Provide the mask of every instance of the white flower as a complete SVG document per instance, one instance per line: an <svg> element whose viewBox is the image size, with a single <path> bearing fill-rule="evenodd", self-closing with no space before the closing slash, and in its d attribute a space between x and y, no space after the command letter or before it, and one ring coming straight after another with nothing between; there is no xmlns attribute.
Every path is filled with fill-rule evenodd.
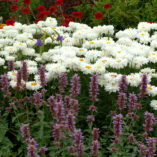
<svg viewBox="0 0 157 157"><path fill-rule="evenodd" d="M40 83L36 81L28 81L30 82L26 82L26 89L36 91L40 89L41 87Z"/></svg>
<svg viewBox="0 0 157 157"><path fill-rule="evenodd" d="M4 65L5 64L5 60L1 58L0 59L0 66Z"/></svg>
<svg viewBox="0 0 157 157"><path fill-rule="evenodd" d="M151 107L155 110L157 110L157 100L152 100L150 104Z"/></svg>

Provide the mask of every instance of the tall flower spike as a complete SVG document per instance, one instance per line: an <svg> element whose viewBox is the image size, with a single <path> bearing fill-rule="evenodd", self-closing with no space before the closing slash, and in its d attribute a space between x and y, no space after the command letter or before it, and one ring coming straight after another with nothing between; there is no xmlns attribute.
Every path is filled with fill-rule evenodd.
<svg viewBox="0 0 157 157"><path fill-rule="evenodd" d="M122 118L123 118L122 114L118 114L118 115L113 116L113 126L114 124L113 128L114 132L114 136L119 137L122 133Z"/></svg>
<svg viewBox="0 0 157 157"><path fill-rule="evenodd" d="M94 140L96 141L92 141L91 149L91 153L90 151L92 157L98 157L99 155L99 146L100 148L98 140Z"/></svg>
<svg viewBox="0 0 157 157"><path fill-rule="evenodd" d="M42 94L40 92L36 91L33 95L33 100L35 104L35 106L41 107L40 106L42 103Z"/></svg>
<svg viewBox="0 0 157 157"><path fill-rule="evenodd" d="M137 98L135 94L134 93L130 93L129 96L129 102L128 106L129 108L129 112L133 112L135 108L137 100Z"/></svg>
<svg viewBox="0 0 157 157"><path fill-rule="evenodd" d="M22 64L21 72L23 80L26 81L28 81L28 77L29 77L28 71L27 62L23 61Z"/></svg>
<svg viewBox="0 0 157 157"><path fill-rule="evenodd" d="M72 113L68 113L66 123L66 127L67 127L69 131L74 132L75 128L75 117Z"/></svg>
<svg viewBox="0 0 157 157"><path fill-rule="evenodd" d="M9 62L8 60L8 71L13 71L14 69L14 60L10 60Z"/></svg>
<svg viewBox="0 0 157 157"><path fill-rule="evenodd" d="M122 75L121 79L119 81L119 92L121 92L125 93L127 90L128 82L126 76L127 75Z"/></svg>
<svg viewBox="0 0 157 157"><path fill-rule="evenodd" d="M52 117L56 117L56 101L54 97L55 96L52 96L48 98L48 102L50 105L50 110Z"/></svg>
<svg viewBox="0 0 157 157"><path fill-rule="evenodd" d="M1 89L6 95L6 97L9 93L10 95L9 88L9 80L7 74L3 74L5 75L1 75L1 82L2 88Z"/></svg>
<svg viewBox="0 0 157 157"><path fill-rule="evenodd" d="M29 124L22 124L21 128L20 128L22 135L23 138L29 138L30 136L30 131Z"/></svg>
<svg viewBox="0 0 157 157"><path fill-rule="evenodd" d="M22 81L22 74L21 70L22 69L18 70L17 75L17 87L19 87L23 84L21 83Z"/></svg>
<svg viewBox="0 0 157 157"><path fill-rule="evenodd" d="M62 122L65 118L65 112L63 103L61 101L57 103L56 104L56 115L57 123L62 123Z"/></svg>
<svg viewBox="0 0 157 157"><path fill-rule="evenodd" d="M79 78L78 74L74 74L74 75L71 80L71 91L70 89L71 95L69 96L75 97L79 95L80 93L80 85L79 81L80 77Z"/></svg>
<svg viewBox="0 0 157 157"><path fill-rule="evenodd" d="M45 68L46 67L42 65L41 64L38 72L41 86L46 86L46 82L47 84L46 80L45 71L46 73Z"/></svg>
<svg viewBox="0 0 157 157"><path fill-rule="evenodd" d="M153 126L154 123L155 125L156 121L153 113L145 112L144 116L145 114L145 124L143 125L145 129L146 132L151 131L153 130L152 126Z"/></svg>
<svg viewBox="0 0 157 157"><path fill-rule="evenodd" d="M145 145L144 144L140 142L138 145L139 145L139 148L138 152L144 157L146 157L147 153L147 149Z"/></svg>
<svg viewBox="0 0 157 157"><path fill-rule="evenodd" d="M120 91L117 102L119 106L119 110L122 111L126 106L126 94L121 92Z"/></svg>
<svg viewBox="0 0 157 157"><path fill-rule="evenodd" d="M93 128L92 133L93 141L98 140L99 136L99 128Z"/></svg>
<svg viewBox="0 0 157 157"><path fill-rule="evenodd" d="M90 93L91 99L93 101L97 101L98 99L97 100L98 90L98 78L97 74L92 74L91 78L90 76L91 80L90 85L90 91L89 89Z"/></svg>
<svg viewBox="0 0 157 157"><path fill-rule="evenodd" d="M62 93L64 93L64 88L66 87L67 83L67 74L65 73L61 73L61 75L59 77L59 91Z"/></svg>
<svg viewBox="0 0 157 157"><path fill-rule="evenodd" d="M142 98L144 98L147 93L148 77L147 74L143 74L142 77L142 79L141 83L139 96Z"/></svg>
<svg viewBox="0 0 157 157"><path fill-rule="evenodd" d="M148 148L148 157L155 157L156 156L155 151L156 153L156 142L157 142L156 138L151 138L150 136L147 140Z"/></svg>

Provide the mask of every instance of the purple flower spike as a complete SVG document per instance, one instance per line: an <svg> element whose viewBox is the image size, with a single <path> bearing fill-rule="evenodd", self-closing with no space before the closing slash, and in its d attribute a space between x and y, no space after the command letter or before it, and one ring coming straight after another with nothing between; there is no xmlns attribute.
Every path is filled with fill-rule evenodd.
<svg viewBox="0 0 157 157"><path fill-rule="evenodd" d="M1 75L1 81L0 79L2 86L1 90L6 94L6 97L9 93L9 80L7 74L3 74L5 75Z"/></svg>
<svg viewBox="0 0 157 157"><path fill-rule="evenodd" d="M119 110L122 111L126 106L126 94L121 92L120 91L119 96L117 102L119 106Z"/></svg>
<svg viewBox="0 0 157 157"><path fill-rule="evenodd" d="M144 98L147 93L148 77L147 74L143 74L142 77L142 79L140 88L140 92L139 96L142 98Z"/></svg>
<svg viewBox="0 0 157 157"><path fill-rule="evenodd" d="M45 155L45 153L48 149L47 150L46 146L42 147L40 147L40 153L43 155Z"/></svg>
<svg viewBox="0 0 157 157"><path fill-rule="evenodd" d="M98 99L97 100L98 90L98 80L97 82L98 78L97 74L92 74L91 78L90 87L90 96L92 97L91 100L93 101L97 101Z"/></svg>
<svg viewBox="0 0 157 157"><path fill-rule="evenodd" d="M71 86L72 86L70 91L71 93L71 95L69 96L75 97L79 95L80 91L80 86L79 79L80 79L78 75L79 74L74 74L74 75L71 80Z"/></svg>
<svg viewBox="0 0 157 157"><path fill-rule="evenodd" d="M152 125L156 123L156 121L153 113L145 112L144 116L145 114L145 124L143 125L145 128L145 130L146 132L151 131L153 130L152 126L154 126Z"/></svg>
<svg viewBox="0 0 157 157"><path fill-rule="evenodd" d="M8 69L9 71L13 71L14 69L14 60L10 60L9 62L8 60Z"/></svg>
<svg viewBox="0 0 157 157"><path fill-rule="evenodd" d="M20 128L22 135L23 138L29 138L30 136L30 131L29 124L22 124L21 128Z"/></svg>
<svg viewBox="0 0 157 157"><path fill-rule="evenodd" d="M94 140L96 141L92 141L91 149L91 153L90 151L92 157L99 157L99 148L100 146L98 140Z"/></svg>
<svg viewBox="0 0 157 157"><path fill-rule="evenodd" d="M42 41L39 39L38 38L36 45L38 46L43 45Z"/></svg>
<svg viewBox="0 0 157 157"><path fill-rule="evenodd" d="M68 80L67 75L66 73L61 73L61 75L59 77L59 91L62 93L64 93L64 89L67 85L67 78Z"/></svg>
<svg viewBox="0 0 157 157"><path fill-rule="evenodd" d="M147 140L148 148L148 157L155 157L156 156L155 151L156 153L156 142L157 142L156 138L151 138L150 136Z"/></svg>
<svg viewBox="0 0 157 157"><path fill-rule="evenodd" d="M129 102L128 106L129 108L129 112L133 112L136 106L137 98L135 94L134 93L130 93L132 94L129 94Z"/></svg>
<svg viewBox="0 0 157 157"><path fill-rule="evenodd" d="M119 81L119 92L123 92L124 94L127 90L128 82L126 76L127 75L123 75Z"/></svg>
<svg viewBox="0 0 157 157"><path fill-rule="evenodd" d="M114 132L114 136L118 137L119 136L122 134L122 118L123 118L122 114L118 114L120 115L116 115L113 117L113 121L114 127L113 128Z"/></svg>
<svg viewBox="0 0 157 157"><path fill-rule="evenodd" d="M41 86L45 86L47 82L46 81L45 70L45 66L42 65L41 64L38 72Z"/></svg>
<svg viewBox="0 0 157 157"><path fill-rule="evenodd" d="M28 71L27 62L23 61L22 64L21 72L23 80L26 81L28 81L28 77L29 77Z"/></svg>

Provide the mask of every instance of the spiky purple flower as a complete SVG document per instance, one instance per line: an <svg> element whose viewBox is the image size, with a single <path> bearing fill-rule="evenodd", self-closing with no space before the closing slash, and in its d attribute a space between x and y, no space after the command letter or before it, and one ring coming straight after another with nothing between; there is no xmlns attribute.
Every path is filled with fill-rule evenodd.
<svg viewBox="0 0 157 157"><path fill-rule="evenodd" d="M29 124L22 124L21 128L20 128L22 135L23 138L29 138L30 136L30 131Z"/></svg>
<svg viewBox="0 0 157 157"><path fill-rule="evenodd" d="M92 141L91 149L90 153L92 157L98 157L99 155L99 146L100 148L98 140L94 140L96 141Z"/></svg>
<svg viewBox="0 0 157 157"><path fill-rule="evenodd" d="M71 100L71 101L73 105L73 109L75 114L78 114L79 108L79 104L78 100L74 99Z"/></svg>
<svg viewBox="0 0 157 157"><path fill-rule="evenodd" d="M71 102L71 97L69 96L65 96L64 100L67 111L68 110L71 108L72 100Z"/></svg>
<svg viewBox="0 0 157 157"><path fill-rule="evenodd" d="M61 101L57 103L56 104L56 117L57 123L61 123L65 118L65 111L63 103Z"/></svg>
<svg viewBox="0 0 157 157"><path fill-rule="evenodd" d="M133 112L136 106L137 98L135 94L134 93L130 93L129 96L129 102L128 106L129 108L129 112Z"/></svg>
<svg viewBox="0 0 157 157"><path fill-rule="evenodd" d="M59 91L62 93L64 93L64 89L67 85L67 78L68 80L67 75L66 73L61 73L59 77Z"/></svg>
<svg viewBox="0 0 157 157"><path fill-rule="evenodd" d="M33 100L35 104L33 105L40 107L40 105L41 105L43 101L42 100L42 94L40 92L36 91L33 95Z"/></svg>
<svg viewBox="0 0 157 157"><path fill-rule="evenodd" d="M139 142L138 145L139 145L139 149L138 152L144 157L146 157L147 153L147 149L145 145L141 142Z"/></svg>
<svg viewBox="0 0 157 157"><path fill-rule="evenodd" d="M128 82L126 76L127 75L122 75L121 79L119 81L119 92L121 92L125 93L127 90Z"/></svg>
<svg viewBox="0 0 157 157"><path fill-rule="evenodd" d="M40 81L41 86L46 86L47 81L46 80L45 71L46 73L45 66L41 65L40 65L38 73Z"/></svg>
<svg viewBox="0 0 157 157"><path fill-rule="evenodd" d="M98 99L97 100L98 90L98 75L96 74L92 74L91 78L90 76L91 80L90 85L90 91L89 89L90 93L91 99L93 101L97 101Z"/></svg>
<svg viewBox="0 0 157 157"><path fill-rule="evenodd" d="M157 142L156 138L151 138L150 136L147 140L148 148L148 157L155 157L156 156L155 151L156 153L156 142Z"/></svg>
<svg viewBox="0 0 157 157"><path fill-rule="evenodd" d="M19 87L23 84L21 83L22 81L22 72L20 68L17 72L17 87Z"/></svg>
<svg viewBox="0 0 157 157"><path fill-rule="evenodd" d="M40 151L41 155L45 155L45 152L49 150L46 148L46 146L42 147L40 147Z"/></svg>
<svg viewBox="0 0 157 157"><path fill-rule="evenodd" d="M6 74L2 75L1 76L1 83L2 87L1 89L7 96L10 92L9 91L9 82L8 75Z"/></svg>
<svg viewBox="0 0 157 157"><path fill-rule="evenodd" d="M28 153L27 151L28 156L33 157L40 157L37 153L37 145L38 145L36 141L34 139L30 139L30 143L27 148Z"/></svg>
<svg viewBox="0 0 157 157"><path fill-rule="evenodd" d="M22 62L21 72L22 78L24 81L28 81L28 77L29 77L28 71L27 62L25 61Z"/></svg>
<svg viewBox="0 0 157 157"><path fill-rule="evenodd" d="M95 119L94 115L89 115L87 116L87 120L90 124L91 123L96 120Z"/></svg>
<svg viewBox="0 0 157 157"><path fill-rule="evenodd" d="M93 128L92 133L92 139L93 141L98 140L99 136L99 128Z"/></svg>
<svg viewBox="0 0 157 157"><path fill-rule="evenodd" d="M148 77L147 74L143 74L142 77L142 79L141 83L139 96L142 98L144 98L147 93Z"/></svg>
<svg viewBox="0 0 157 157"><path fill-rule="evenodd" d="M14 69L14 60L9 60L8 63L8 71L13 71Z"/></svg>
<svg viewBox="0 0 157 157"><path fill-rule="evenodd" d="M54 97L55 96L51 96L48 98L48 102L50 105L50 110L52 117L56 117L56 108L55 110L56 106L56 101Z"/></svg>
<svg viewBox="0 0 157 157"><path fill-rule="evenodd" d="M71 80L71 91L70 89L71 95L69 96L75 97L79 95L80 91L80 85L79 81L80 77L79 78L78 74L74 74L74 75Z"/></svg>
<svg viewBox="0 0 157 157"><path fill-rule="evenodd" d="M61 125L59 124L54 124L53 127L53 137L55 141L58 141L61 137Z"/></svg>
<svg viewBox="0 0 157 157"><path fill-rule="evenodd" d="M151 131L153 130L152 126L156 123L156 121L153 113L145 112L144 116L145 114L145 124L143 125L145 129L146 132Z"/></svg>
<svg viewBox="0 0 157 157"><path fill-rule="evenodd" d="M121 92L119 92L119 94L117 102L119 106L119 110L122 111L126 106L126 94Z"/></svg>
<svg viewBox="0 0 157 157"><path fill-rule="evenodd" d="M122 121L123 115L122 114L118 114L118 115L113 116L113 126L114 124L113 128L114 132L114 136L118 137L119 136L122 134Z"/></svg>
<svg viewBox="0 0 157 157"><path fill-rule="evenodd" d="M66 126L68 130L69 131L74 132L75 128L75 117L72 113L68 113L67 115Z"/></svg>

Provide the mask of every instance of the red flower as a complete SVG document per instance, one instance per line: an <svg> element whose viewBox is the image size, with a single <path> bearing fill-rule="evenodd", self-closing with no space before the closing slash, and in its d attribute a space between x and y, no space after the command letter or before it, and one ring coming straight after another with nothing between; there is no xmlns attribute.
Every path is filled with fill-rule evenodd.
<svg viewBox="0 0 157 157"><path fill-rule="evenodd" d="M7 21L6 19L6 24L9 25L14 25L15 21L12 19L8 19Z"/></svg>
<svg viewBox="0 0 157 157"><path fill-rule="evenodd" d="M45 6L39 6L38 9L39 12L44 11L45 11L46 7L45 9Z"/></svg>
<svg viewBox="0 0 157 157"><path fill-rule="evenodd" d="M15 16L16 15L11 15L10 19L11 18L13 18L14 20Z"/></svg>
<svg viewBox="0 0 157 157"><path fill-rule="evenodd" d="M29 14L30 13L29 8L23 8L22 11L23 14Z"/></svg>
<svg viewBox="0 0 157 157"><path fill-rule="evenodd" d="M96 19L102 19L103 17L103 13L101 12L96 12L94 16L95 16Z"/></svg>
<svg viewBox="0 0 157 157"><path fill-rule="evenodd" d="M110 3L108 3L104 5L105 10L106 9L109 9L111 7Z"/></svg>
<svg viewBox="0 0 157 157"><path fill-rule="evenodd" d="M19 2L19 0L14 0L14 4L15 3Z"/></svg>
<svg viewBox="0 0 157 157"><path fill-rule="evenodd" d="M77 12L73 12L72 15L73 17L78 18L82 18L83 14L81 11L75 11Z"/></svg>
<svg viewBox="0 0 157 157"><path fill-rule="evenodd" d="M70 26L67 24L62 24L62 26L66 27Z"/></svg>
<svg viewBox="0 0 157 157"><path fill-rule="evenodd" d="M39 18L34 21L37 23L42 20L44 19L41 18Z"/></svg>
<svg viewBox="0 0 157 157"><path fill-rule="evenodd" d="M31 0L23 0L23 4L25 5L29 5L31 2Z"/></svg>
<svg viewBox="0 0 157 157"><path fill-rule="evenodd" d="M49 9L50 12L53 13L56 11L56 7L55 6L51 6Z"/></svg>
<svg viewBox="0 0 157 157"><path fill-rule="evenodd" d="M11 5L10 9L13 11L14 11L18 10L18 6L16 5Z"/></svg>
<svg viewBox="0 0 157 157"><path fill-rule="evenodd" d="M56 6L61 5L63 5L63 0L56 0L55 2Z"/></svg>
<svg viewBox="0 0 157 157"><path fill-rule="evenodd" d="M66 18L69 18L69 15L67 14L62 15Z"/></svg>
<svg viewBox="0 0 157 157"><path fill-rule="evenodd" d="M71 17L65 19L65 21L66 24L70 24L69 23L74 21L73 18L69 18Z"/></svg>
<svg viewBox="0 0 157 157"><path fill-rule="evenodd" d="M43 19L51 13L48 11L41 11L38 16L39 19Z"/></svg>
<svg viewBox="0 0 157 157"><path fill-rule="evenodd" d="M148 21L150 22L146 22L152 24L152 21Z"/></svg>

